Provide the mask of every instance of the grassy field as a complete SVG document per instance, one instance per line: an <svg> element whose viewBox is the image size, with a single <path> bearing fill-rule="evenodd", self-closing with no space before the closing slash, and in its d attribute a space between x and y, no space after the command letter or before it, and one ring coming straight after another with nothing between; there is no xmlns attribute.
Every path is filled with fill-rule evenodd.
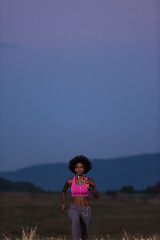
<svg viewBox="0 0 160 240"><path fill-rule="evenodd" d="M34 228L37 224L37 232L41 238L61 238L63 235L65 239L71 239L71 221L68 216L68 211L71 201L71 197L70 193L67 193L67 208L65 211L61 211L61 193L45 194L13 193L1 193L0 198L0 239L4 239L2 233L11 238L20 237L22 234L22 228L27 229L27 227ZM102 238L100 237L108 238L109 236L114 239L122 239L124 235L123 229L125 229L129 236L133 236L141 237L139 236L148 237L156 234L160 235L160 198L149 200L143 197L129 197L125 195L117 197L115 200L103 193L100 193L100 197L97 201L92 195L90 198L93 218L90 230L90 238Z"/></svg>

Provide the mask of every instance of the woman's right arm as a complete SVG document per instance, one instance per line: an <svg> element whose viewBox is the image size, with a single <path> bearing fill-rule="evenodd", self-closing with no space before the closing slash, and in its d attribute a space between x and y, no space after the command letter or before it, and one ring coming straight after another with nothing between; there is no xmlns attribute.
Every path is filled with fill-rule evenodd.
<svg viewBox="0 0 160 240"><path fill-rule="evenodd" d="M63 211L66 207L66 192L68 188L70 185L69 186L69 181L68 179L65 183L65 184L62 191L62 204L61 208Z"/></svg>

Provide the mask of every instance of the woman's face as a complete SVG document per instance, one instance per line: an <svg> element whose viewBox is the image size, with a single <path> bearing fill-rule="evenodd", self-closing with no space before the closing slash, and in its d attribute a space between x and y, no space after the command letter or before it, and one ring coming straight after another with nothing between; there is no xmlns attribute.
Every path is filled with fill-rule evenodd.
<svg viewBox="0 0 160 240"><path fill-rule="evenodd" d="M81 163L77 163L76 166L76 174L81 175L84 173L84 165Z"/></svg>

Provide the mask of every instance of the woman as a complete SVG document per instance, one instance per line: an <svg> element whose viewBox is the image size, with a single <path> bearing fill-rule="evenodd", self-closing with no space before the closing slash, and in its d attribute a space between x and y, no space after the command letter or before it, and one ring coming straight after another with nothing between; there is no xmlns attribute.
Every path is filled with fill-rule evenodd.
<svg viewBox="0 0 160 240"><path fill-rule="evenodd" d="M72 238L73 240L77 240L78 238L78 223L80 220L81 232L81 239L83 240L88 238L88 234L92 216L91 208L89 200L89 195L90 191L94 196L94 197L99 198L99 195L97 191L96 186L93 180L93 179L84 176L84 174L89 172L89 171L92 167L91 163L88 158L82 155L80 155L70 160L69 164L69 168L72 172L76 174L75 176L71 178L66 181L62 191L62 205L61 209L64 210L66 207L66 192L69 187L71 187L72 198L72 202L68 211L68 216L71 218L72 222Z"/></svg>

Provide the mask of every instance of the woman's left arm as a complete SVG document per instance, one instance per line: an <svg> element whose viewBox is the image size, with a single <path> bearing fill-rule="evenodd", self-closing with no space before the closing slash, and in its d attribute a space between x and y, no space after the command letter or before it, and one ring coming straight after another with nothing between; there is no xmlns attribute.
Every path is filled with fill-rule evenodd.
<svg viewBox="0 0 160 240"><path fill-rule="evenodd" d="M99 198L99 194L96 187L95 183L93 179L89 178L88 181L86 179L86 184L89 190L91 191L95 198Z"/></svg>

